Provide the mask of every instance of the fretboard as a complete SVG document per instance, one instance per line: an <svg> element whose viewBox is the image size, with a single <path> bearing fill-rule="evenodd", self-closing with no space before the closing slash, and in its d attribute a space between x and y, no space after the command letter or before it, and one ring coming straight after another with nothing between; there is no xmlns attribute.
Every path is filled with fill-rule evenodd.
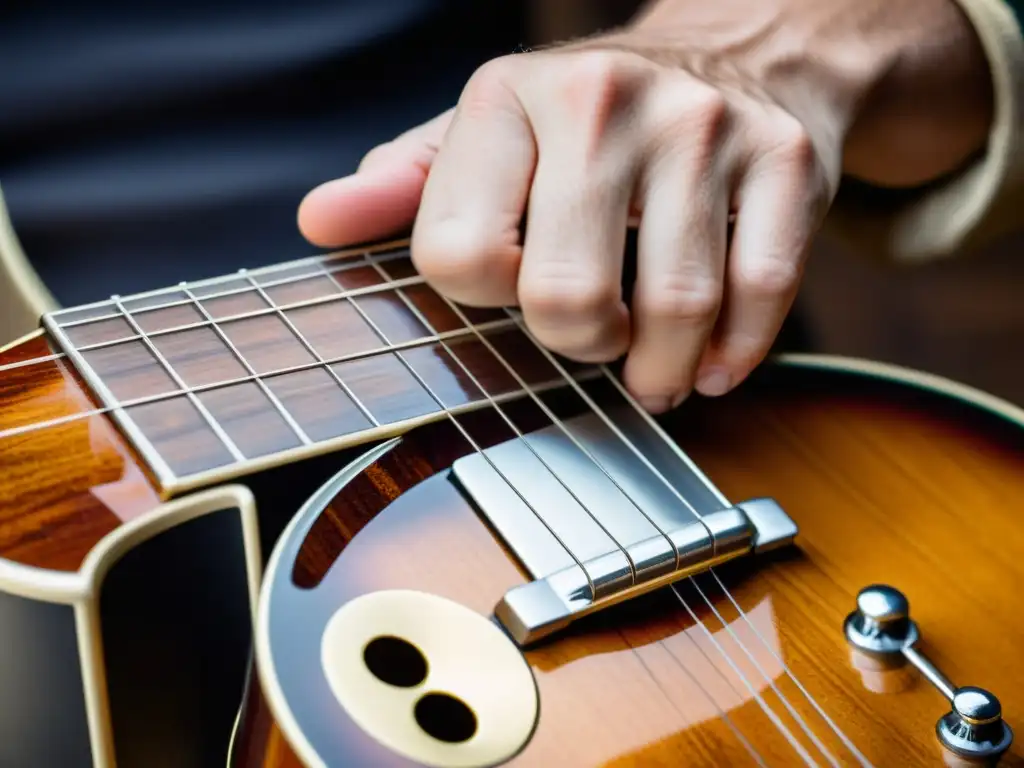
<svg viewBox="0 0 1024 768"><path fill-rule="evenodd" d="M422 423L525 394L523 388L505 364L511 362L518 377L536 391L564 383L564 378L505 310L458 307L435 293L414 270L405 245L390 245L367 251L339 253L142 294L54 312L43 322L166 490L178 490L394 433Z"/></svg>

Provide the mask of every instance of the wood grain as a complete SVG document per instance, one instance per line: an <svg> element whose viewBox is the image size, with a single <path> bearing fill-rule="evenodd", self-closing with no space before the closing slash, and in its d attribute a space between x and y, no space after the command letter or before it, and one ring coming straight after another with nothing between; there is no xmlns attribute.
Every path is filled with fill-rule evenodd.
<svg viewBox="0 0 1024 768"><path fill-rule="evenodd" d="M424 285L410 285L399 294L386 281L415 275L407 258L383 263L386 277L368 266L305 274L311 267L296 268L293 282L262 286L219 298L195 287L193 304L161 306L160 302L188 300L182 291L123 301L123 306L189 390L183 389L124 316L110 318L111 306L74 310L58 319L68 337L162 460L178 478L230 465L237 460L210 424L211 417L245 458L273 456L302 445L302 435L315 443L358 434L378 424L389 425L420 418L443 419L443 409L486 404L486 398L520 390L506 368L433 290ZM76 569L96 542L124 521L154 508L169 491L153 479L140 447L129 444L105 414L67 419L102 407L66 357L9 368L14 363L53 356L58 348L42 335L3 352L0 363L0 554L14 561L60 570ZM559 374L501 311L466 309L470 323L504 320L507 325L482 333L530 385L561 380ZM285 321L285 316L324 360L358 353L359 358L321 366ZM213 316L229 317L215 326L183 327L204 320L198 306ZM383 290L348 300L343 291L376 286ZM430 335L460 329L463 335L439 344ZM290 303L328 297L327 303L289 308ZM218 290L238 290L251 283L220 283ZM245 317L237 314L281 308L281 312ZM284 373L268 373L295 365L313 366ZM258 375L255 379L238 359L236 350ZM425 327L406 302L416 307L431 328ZM63 423L5 434L55 420ZM390 346L407 342L417 345L395 352ZM272 274L279 280L290 273L287 268Z"/></svg>
<svg viewBox="0 0 1024 768"><path fill-rule="evenodd" d="M197 285L180 305L160 306L160 296L126 300L97 314L81 309L54 318L91 371L89 378L102 382L174 476L182 478L338 438L348 438L377 425L393 426L408 420L443 417L443 409L487 402L485 398L519 389L514 379L476 334L481 333L532 384L560 381L560 374L549 365L503 311L465 308L465 320L484 329L470 328L452 307L425 283L393 287L394 281L417 276L408 257L378 261L379 270L350 263L341 268L306 264L283 268L249 282L232 279L217 285L223 296ZM182 301L180 290L162 294L164 302ZM437 334L457 334L439 341Z"/></svg>
<svg viewBox="0 0 1024 768"><path fill-rule="evenodd" d="M95 544L122 523L155 508L160 503L157 492L141 467L137 457L104 415L80 416L97 408L65 358L32 363L33 359L49 356L53 351L46 338L41 336L0 353L0 556L17 563L62 571L75 571ZM60 419L70 420L28 431L9 432ZM4 367L18 362L25 363L16 367Z"/></svg>
<svg viewBox="0 0 1024 768"><path fill-rule="evenodd" d="M954 682L989 687L1000 697L1009 722L1020 734L1024 709L1024 626L1012 588L1024 575L1024 535L1013 500L1024 496L1024 439L1021 427L921 390L831 373L767 367L739 391L718 401L694 400L665 422L671 434L732 500L773 495L801 525L800 545L791 552L718 569L722 584L705 575L678 590L698 622L668 589L601 614L527 653L541 693L541 720L532 741L513 765L754 765L737 731L769 766L802 764L794 741L818 764L858 765L849 743L878 766L923 766L943 763L933 726L949 706L935 690L913 675L879 675L850 653L840 630L860 588L881 580L905 590L924 635L923 648ZM339 605L361 594L389 588L410 588L447 596L487 616L504 591L524 578L508 553L449 482L438 474L461 449L451 426L433 425L414 432L330 502L309 536L294 571L296 583L316 594L320 578L331 568L326 598ZM241 730L249 751L239 766L296 766L256 692L251 694L245 722L265 725ZM348 721L343 712L324 701L325 713L347 747L335 760L344 764L402 765ZM1003 765L1024 765L1019 742ZM843 731L839 737L822 714Z"/></svg>

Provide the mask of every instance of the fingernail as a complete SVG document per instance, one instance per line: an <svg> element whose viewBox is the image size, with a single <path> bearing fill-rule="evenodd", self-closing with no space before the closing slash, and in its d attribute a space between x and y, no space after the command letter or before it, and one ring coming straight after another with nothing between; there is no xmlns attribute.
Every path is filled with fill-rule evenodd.
<svg viewBox="0 0 1024 768"><path fill-rule="evenodd" d="M639 398L639 402L644 409L653 414L661 413L668 410L671 406L671 402L670 398L661 396L649 396L647 397Z"/></svg>
<svg viewBox="0 0 1024 768"><path fill-rule="evenodd" d="M731 376L727 370L719 368L711 368L698 379L696 387L699 392L705 396L714 397L722 395L729 391L731 383Z"/></svg>

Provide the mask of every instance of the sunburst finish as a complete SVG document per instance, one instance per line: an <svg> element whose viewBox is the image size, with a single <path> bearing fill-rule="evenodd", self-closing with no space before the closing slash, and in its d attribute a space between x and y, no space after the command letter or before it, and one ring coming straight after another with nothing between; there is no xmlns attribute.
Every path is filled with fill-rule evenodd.
<svg viewBox="0 0 1024 768"><path fill-rule="evenodd" d="M404 762L356 726L326 690L315 662L298 671L263 662L243 692L244 646L208 651L217 637L246 638L251 617L246 589L224 591L218 566L261 561L303 499L369 446L399 434L404 439L313 512L293 559L270 561L295 589L329 612L362 595L399 587L440 595L487 617L506 590L527 578L510 551L444 475L453 461L473 449L448 417L451 413L485 447L510 437L488 400L496 394L524 430L546 425L504 364L541 388L560 378L507 315L455 311L410 272L407 258L386 262L318 262L163 292L52 319L50 329L0 351L0 611L15 640L0 655L3 698L0 733L26 734L25 715L40 701L85 702L82 713L33 719L33 748L46 749L46 730L76 728L95 765L204 764L222 759L231 740L233 765L296 768L302 746L278 724L290 704L268 695L265 683L276 677L309 690L307 706L336 735L331 764L387 766ZM943 381L854 361L786 357L766 366L733 394L717 400L694 398L662 422L668 434L731 500L774 496L801 528L796 546L769 556L743 560L702 576L597 614L525 652L542 701L536 732L511 764L585 766L801 764L916 766L943 762L933 729L949 704L918 676L868 670L843 641L842 624L862 586L883 581L906 591L928 655L956 684L988 687L1000 697L1009 725L1024 730L1024 629L1013 587L1024 575L1024 530L1017 521L1024 492L1024 415L1021 410ZM193 490L228 488L243 483L254 492L264 547L231 531L188 524ZM88 567L94 553L115 543L127 563L112 592ZM62 661L88 681L75 687L40 678L59 644ZM299 616L288 629L316 647L322 627ZM114 680L113 708L87 672ZM210 701L246 701L232 739L233 711ZM24 760L14 737L0 747L0 759ZM171 600L169 594L188 577L198 591ZM1019 741L1003 764L1024 764ZM156 543L143 553L143 532L152 524ZM136 432L110 415L127 408ZM501 358L476 336L482 323ZM69 609L59 623L46 623L51 608ZM89 617L106 605L101 632Z"/></svg>
<svg viewBox="0 0 1024 768"><path fill-rule="evenodd" d="M1024 666L1019 655L1022 625L1011 585L1024 576L1024 532L1016 522L1015 499L1024 498L1024 443L1020 425L948 396L860 374L781 365L763 371L737 393L719 401L695 400L665 421L671 435L731 499L773 495L802 527L797 547L767 559L728 566L680 585L681 600L669 589L607 612L526 653L539 687L542 713L535 736L513 765L756 765L743 740L769 765L828 764L857 765L860 757L878 766L936 765L944 759L933 730L948 705L928 683L910 673L878 673L850 653L841 629L861 587L881 580L907 592L928 654L954 682L988 687L999 695L1011 726L1024 727ZM291 577L318 600L337 606L379 590L405 588L446 596L487 616L505 591L525 578L507 551L442 473L465 447L454 429L441 425L416 431L329 501L305 538ZM329 696L316 700L338 735L339 753L321 757L333 765L406 765L359 731ZM250 694L247 737L267 745L241 755L238 765L291 766L298 764L255 689ZM290 631L317 637L321 628L313 623ZM1018 744L1003 764L1021 764ZM322 688L309 679L307 695L317 698Z"/></svg>

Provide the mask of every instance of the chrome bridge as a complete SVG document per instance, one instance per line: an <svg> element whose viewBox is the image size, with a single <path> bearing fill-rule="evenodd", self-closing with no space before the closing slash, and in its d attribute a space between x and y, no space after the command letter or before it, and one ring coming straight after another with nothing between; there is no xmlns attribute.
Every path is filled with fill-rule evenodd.
<svg viewBox="0 0 1024 768"><path fill-rule="evenodd" d="M525 646L560 630L581 617L744 555L768 551L792 543L799 529L775 501L761 498L732 506L685 454L671 442L654 422L631 408L607 411L607 420L594 412L572 418L459 459L453 466L453 476L535 580L507 591L494 613L518 645Z"/></svg>

